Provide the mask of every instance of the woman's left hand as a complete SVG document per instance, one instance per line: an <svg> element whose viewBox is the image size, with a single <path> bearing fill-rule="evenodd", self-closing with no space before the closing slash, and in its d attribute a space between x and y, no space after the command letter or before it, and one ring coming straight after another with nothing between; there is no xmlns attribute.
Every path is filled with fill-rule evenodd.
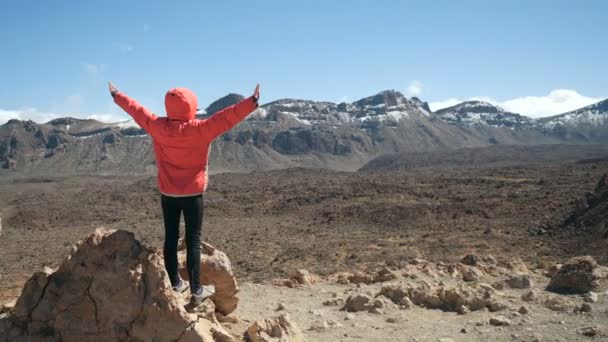
<svg viewBox="0 0 608 342"><path fill-rule="evenodd" d="M257 84L253 94L252 96L256 101L256 103L259 99L260 95L260 86L261 85Z"/></svg>

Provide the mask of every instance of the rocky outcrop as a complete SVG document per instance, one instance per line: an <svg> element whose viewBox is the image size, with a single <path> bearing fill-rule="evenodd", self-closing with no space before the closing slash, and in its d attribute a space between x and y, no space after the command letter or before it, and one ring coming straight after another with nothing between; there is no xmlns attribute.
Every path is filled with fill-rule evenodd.
<svg viewBox="0 0 608 342"><path fill-rule="evenodd" d="M498 293L489 286L464 286L449 289L441 286L437 287L426 283L421 283L417 285L398 283L385 284L377 295L386 297L396 304L401 305L406 305L410 301L414 304L427 308L464 313L479 310L486 308L491 311L498 311L506 308Z"/></svg>
<svg viewBox="0 0 608 342"><path fill-rule="evenodd" d="M590 256L583 256L570 259L554 274L547 288L552 291L558 292L579 293L589 292L597 287L600 276L599 266L594 258Z"/></svg>
<svg viewBox="0 0 608 342"><path fill-rule="evenodd" d="M7 340L68 341L225 341L230 337L217 334L223 330L216 321L186 311L183 299L172 290L164 269L162 255L142 245L131 232L98 230L74 246L71 253L55 272L48 268L34 274L27 282L12 312L0 322L0 336L6 336Z"/></svg>
<svg viewBox="0 0 608 342"><path fill-rule="evenodd" d="M237 280L233 272L230 260L225 253L217 249L208 243L201 242L201 255L200 276L201 284L206 285L214 285L216 290L215 295L211 298L215 304L216 310L224 315L228 315L236 310L239 300L237 296L239 289ZM184 279L188 279L187 265L186 260L186 248L185 243L180 243L178 254L180 276Z"/></svg>
<svg viewBox="0 0 608 342"><path fill-rule="evenodd" d="M300 330L296 324L291 321L288 314L283 314L279 316L267 319L259 320L253 323L245 333L245 341L254 342L304 342L304 338Z"/></svg>

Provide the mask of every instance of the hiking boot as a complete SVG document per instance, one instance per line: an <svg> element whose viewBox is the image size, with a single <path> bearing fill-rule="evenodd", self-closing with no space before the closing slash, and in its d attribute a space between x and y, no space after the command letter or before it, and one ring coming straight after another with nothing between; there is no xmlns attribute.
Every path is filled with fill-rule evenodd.
<svg viewBox="0 0 608 342"><path fill-rule="evenodd" d="M215 287L212 285L208 285L206 286L202 286L197 290L193 293L192 292L190 301L194 306L198 306L199 305L205 300L208 298L212 297L215 293Z"/></svg>
<svg viewBox="0 0 608 342"><path fill-rule="evenodd" d="M172 287L173 291L180 293L181 293L185 292L188 288L188 282L181 280L180 281L177 285Z"/></svg>

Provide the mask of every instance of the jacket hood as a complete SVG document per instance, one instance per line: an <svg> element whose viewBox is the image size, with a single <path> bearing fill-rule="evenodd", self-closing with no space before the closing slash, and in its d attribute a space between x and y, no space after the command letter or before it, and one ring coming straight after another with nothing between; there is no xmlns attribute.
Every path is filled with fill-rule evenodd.
<svg viewBox="0 0 608 342"><path fill-rule="evenodd" d="M185 88L175 88L167 91L165 98L165 104L167 117L171 119L187 121L194 119L195 117L197 106L197 97L193 92Z"/></svg>

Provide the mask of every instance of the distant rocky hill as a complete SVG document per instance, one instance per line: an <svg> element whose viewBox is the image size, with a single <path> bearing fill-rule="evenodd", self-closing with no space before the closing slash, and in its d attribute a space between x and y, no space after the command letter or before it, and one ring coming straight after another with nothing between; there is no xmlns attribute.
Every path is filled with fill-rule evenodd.
<svg viewBox="0 0 608 342"><path fill-rule="evenodd" d="M516 129L533 129L536 125L535 120L518 114L505 111L501 108L486 102L476 101L467 101L451 107L439 110L434 114L442 119L452 124L462 127L469 127L480 124L490 125L496 127L502 127Z"/></svg>
<svg viewBox="0 0 608 342"><path fill-rule="evenodd" d="M294 99L283 99L263 105L245 121L213 143L211 157L211 172L244 172L301 166L329 168L340 170L355 170L378 156L481 147L495 145L529 145L571 143L602 143L606 141L605 119L608 115L606 101L577 111L542 120L534 120L483 102L468 102L432 113L427 103L417 98L408 98L396 91L389 90L351 103L337 103ZM0 172L12 174L51 174L55 175L86 174L151 174L155 169L151 139L131 121L115 123L103 123L93 120L62 118L42 124L29 121L12 120L0 127ZM201 119L243 99L239 94L229 94L197 113Z"/></svg>

